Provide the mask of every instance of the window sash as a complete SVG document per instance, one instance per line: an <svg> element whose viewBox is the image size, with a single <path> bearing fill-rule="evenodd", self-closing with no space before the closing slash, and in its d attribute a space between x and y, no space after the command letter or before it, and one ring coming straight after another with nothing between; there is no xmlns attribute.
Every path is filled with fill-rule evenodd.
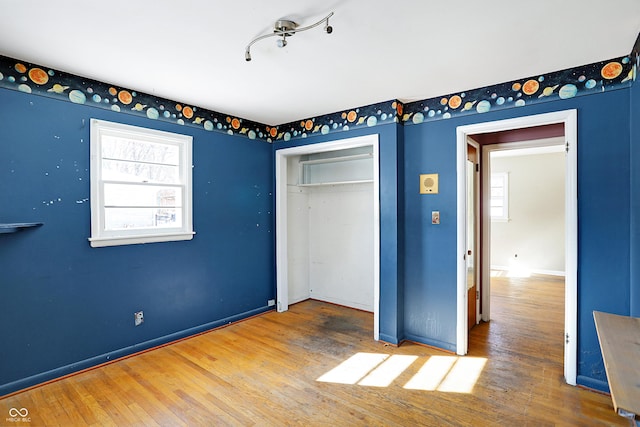
<svg viewBox="0 0 640 427"><path fill-rule="evenodd" d="M509 221L508 204L508 179L509 177L507 172L497 172L491 174L490 193L490 216L493 221Z"/></svg>
<svg viewBox="0 0 640 427"><path fill-rule="evenodd" d="M190 240L194 233L192 229L191 166L191 153L192 137L92 119L91 124L91 188L92 230L90 239L92 247L161 241ZM103 141L111 145L111 150L104 150Z"/></svg>

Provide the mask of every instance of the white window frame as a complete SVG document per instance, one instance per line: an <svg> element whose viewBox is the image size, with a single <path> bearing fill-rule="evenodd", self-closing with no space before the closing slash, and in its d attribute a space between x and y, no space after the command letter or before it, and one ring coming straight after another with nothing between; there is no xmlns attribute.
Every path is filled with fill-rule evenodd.
<svg viewBox="0 0 640 427"><path fill-rule="evenodd" d="M89 240L92 247L99 247L160 242L191 240L194 236L192 214L192 136L178 134L95 119L91 119L90 158L90 171L91 187L90 191L91 209L91 236ZM180 184L182 191L182 223L177 227L122 230L105 230L105 221L104 184L102 169L102 136L115 136L124 137L139 141L173 145L179 147L180 158L179 165ZM135 183L144 186L145 182Z"/></svg>
<svg viewBox="0 0 640 427"><path fill-rule="evenodd" d="M493 188L493 176L502 176L503 188L503 193L502 202L503 210L501 216L491 214L491 220L497 222L505 222L509 221L509 172L492 172L491 175L491 181L490 188ZM492 201L494 198L492 195L491 197ZM491 211L491 205L490 208Z"/></svg>

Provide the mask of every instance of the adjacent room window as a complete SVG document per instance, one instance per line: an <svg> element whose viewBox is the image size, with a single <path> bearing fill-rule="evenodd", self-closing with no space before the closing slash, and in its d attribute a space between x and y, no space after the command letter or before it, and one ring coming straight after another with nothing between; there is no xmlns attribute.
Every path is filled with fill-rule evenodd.
<svg viewBox="0 0 640 427"><path fill-rule="evenodd" d="M183 135L92 119L91 126L90 160L91 192L91 246L95 247L192 239L194 233L192 226L192 137Z"/></svg>
<svg viewBox="0 0 640 427"><path fill-rule="evenodd" d="M491 219L495 221L508 221L509 217L508 208L508 180L509 176L507 172L491 173L491 196L490 201Z"/></svg>

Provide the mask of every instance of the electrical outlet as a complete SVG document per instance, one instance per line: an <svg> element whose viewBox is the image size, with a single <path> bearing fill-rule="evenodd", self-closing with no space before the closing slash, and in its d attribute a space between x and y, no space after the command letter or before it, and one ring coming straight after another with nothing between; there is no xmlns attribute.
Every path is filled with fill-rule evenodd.
<svg viewBox="0 0 640 427"><path fill-rule="evenodd" d="M274 299L270 299L269 301L268 299L268 306L270 307L275 305L275 301Z"/></svg>
<svg viewBox="0 0 640 427"><path fill-rule="evenodd" d="M140 326L144 321L144 316L143 311L139 311L134 313L134 325L136 326Z"/></svg>

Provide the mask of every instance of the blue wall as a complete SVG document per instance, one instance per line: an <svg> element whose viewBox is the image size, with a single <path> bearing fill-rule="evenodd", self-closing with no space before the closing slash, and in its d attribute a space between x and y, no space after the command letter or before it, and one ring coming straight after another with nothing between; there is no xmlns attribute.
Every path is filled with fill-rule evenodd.
<svg viewBox="0 0 640 427"><path fill-rule="evenodd" d="M593 309L628 315L630 289L630 187L629 90L625 89L589 96L455 119L405 127L406 228L405 335L410 339L455 350L456 300L456 158L456 126L570 109L578 109L578 213L579 221L578 252L579 272L578 323L578 382L589 386L606 389L606 380L592 316ZM426 197L418 194L418 177L419 173L440 173L440 194ZM432 210L440 210L441 226L432 226L429 220Z"/></svg>
<svg viewBox="0 0 640 427"><path fill-rule="evenodd" d="M630 314L635 317L640 317L640 84L636 83L631 87L630 118L630 133L631 137L630 146L631 189L630 193L631 211L631 275ZM637 42L640 43L640 37Z"/></svg>
<svg viewBox="0 0 640 427"><path fill-rule="evenodd" d="M412 340L456 351L457 258L456 254L457 206L456 149L456 128L462 120L449 119L405 127L405 250L405 308L404 317L406 338ZM419 174L439 173L439 194L419 195ZM431 211L440 211L440 225L431 225Z"/></svg>
<svg viewBox="0 0 640 427"><path fill-rule="evenodd" d="M0 236L0 395L80 369L267 310L267 300L275 298L273 233L274 225L272 183L272 145L264 142L176 125L4 89L0 90L0 223L43 222L43 227ZM196 234L192 241L99 248L91 248L87 239L90 233L89 172L89 118L94 118L193 135L193 217ZM134 328L133 312L144 309L145 323Z"/></svg>

